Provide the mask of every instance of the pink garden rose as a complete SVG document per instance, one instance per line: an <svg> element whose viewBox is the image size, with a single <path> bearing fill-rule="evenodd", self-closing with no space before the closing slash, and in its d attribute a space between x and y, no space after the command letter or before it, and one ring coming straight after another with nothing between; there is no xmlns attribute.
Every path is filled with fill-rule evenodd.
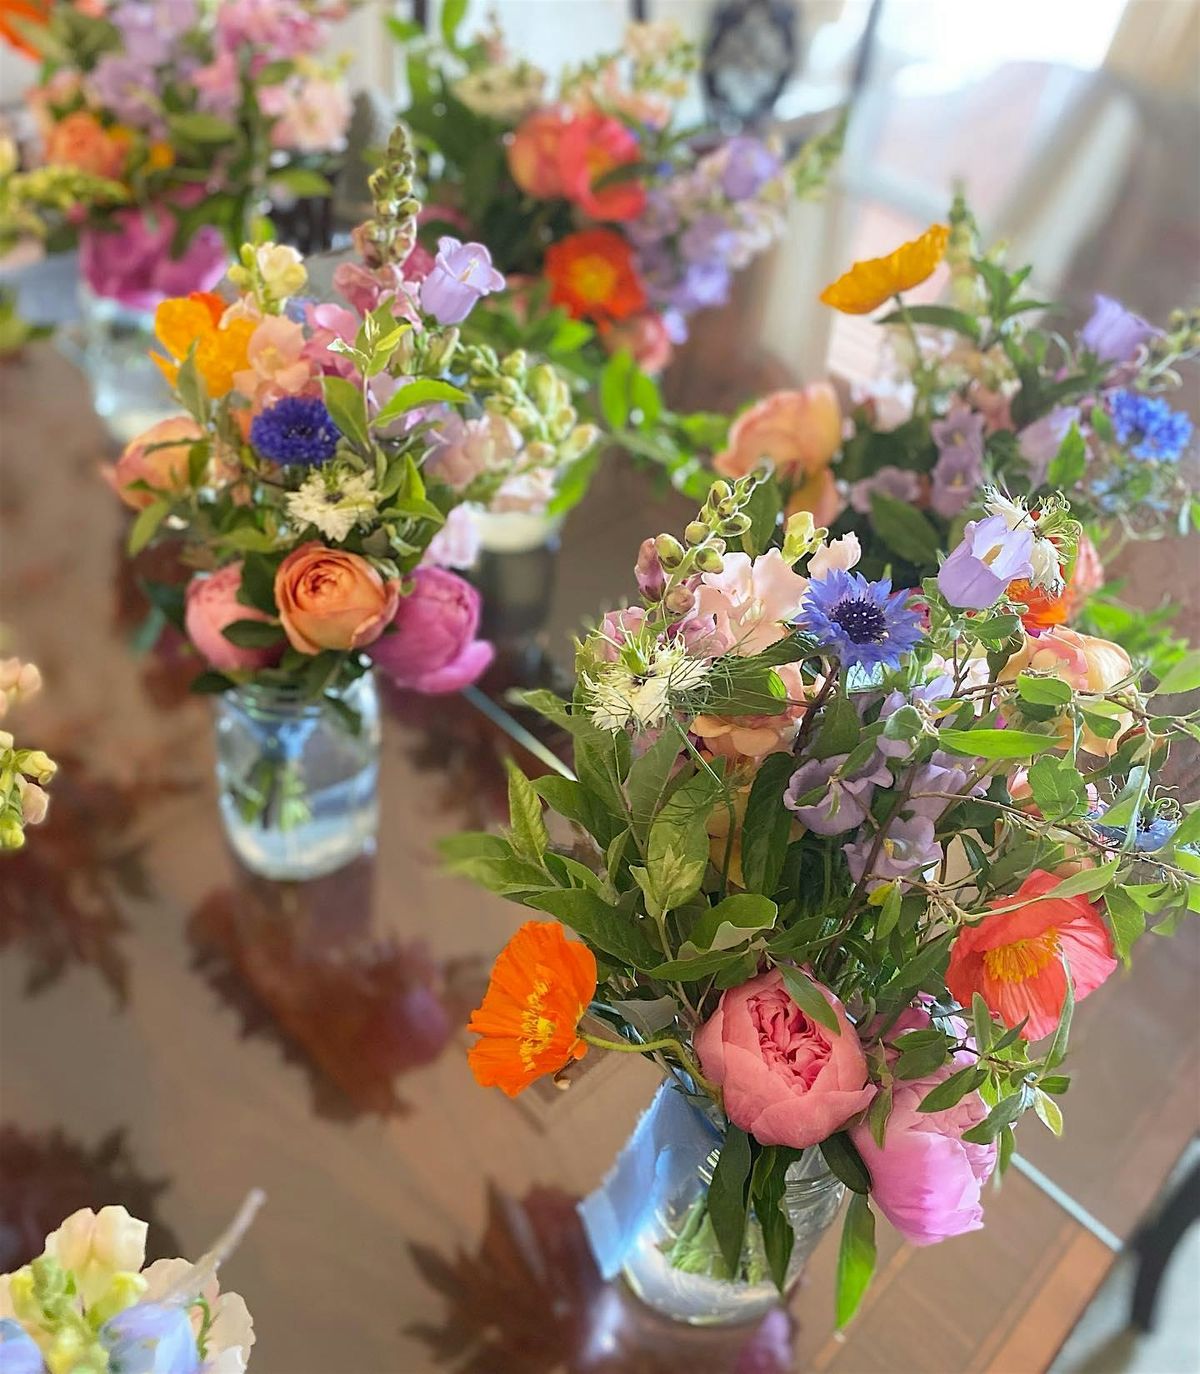
<svg viewBox="0 0 1200 1374"><path fill-rule="evenodd" d="M797 390L779 391L766 396L738 417L730 427L727 446L713 461L714 470L729 478L745 476L766 458L771 460L779 477L798 482L815 476L828 466L841 447L841 413L836 392L828 382L818 382Z"/></svg>
<svg viewBox="0 0 1200 1374"><path fill-rule="evenodd" d="M210 225L201 226L193 235L180 258L171 257L171 244L176 221L169 209L160 204L141 210L115 211L109 218L119 226L114 232L83 228L79 240L79 268L86 284L95 295L116 301L132 310L151 311L165 298L213 289L224 274L229 254L219 230Z"/></svg>
<svg viewBox="0 0 1200 1374"><path fill-rule="evenodd" d="M476 639L482 602L477 590L458 576L439 567L421 566L411 574L409 594L401 596L389 629L371 647L368 654L398 686L427 694L451 693L473 683L487 668L495 653L490 643Z"/></svg>
<svg viewBox="0 0 1200 1374"><path fill-rule="evenodd" d="M867 1062L856 1032L835 994L817 984L836 1015L840 1030L838 1035L810 1019L789 996L779 969L773 969L723 993L715 1013L697 1030L694 1042L704 1074L723 1089L725 1109L730 1120L765 1145L777 1144L799 1149L820 1143L845 1125L849 1118L867 1107L876 1090L868 1084Z"/></svg>
<svg viewBox="0 0 1200 1374"><path fill-rule="evenodd" d="M927 1245L980 1228L983 1224L982 1191L996 1164L997 1146L964 1142L961 1136L984 1119L989 1111L978 1092L969 1093L954 1106L939 1112L922 1113L917 1109L925 1096L954 1072L975 1062L975 1055L961 1050L950 1063L924 1078L894 1082L892 1108L881 1149L865 1124L853 1127L850 1134L872 1177L871 1198L894 1227L914 1245ZM932 1020L922 1008L911 1008L899 1018L889 1033L889 1040L906 1031L928 1029Z"/></svg>
<svg viewBox="0 0 1200 1374"><path fill-rule="evenodd" d="M239 561L227 565L210 575L193 577L187 588L185 606L185 627L192 644L211 667L219 671L254 670L270 666L280 657L280 647L248 648L233 644L223 633L226 626L241 619L270 623L271 617L236 600L241 584L243 564Z"/></svg>

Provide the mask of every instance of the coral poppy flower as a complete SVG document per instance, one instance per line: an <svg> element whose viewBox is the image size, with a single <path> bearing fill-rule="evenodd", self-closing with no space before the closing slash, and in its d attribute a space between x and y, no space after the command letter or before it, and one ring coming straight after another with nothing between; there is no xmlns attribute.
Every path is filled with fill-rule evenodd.
<svg viewBox="0 0 1200 1374"><path fill-rule="evenodd" d="M644 290L635 270L630 245L618 232L603 228L595 228L570 235L548 247L544 268L551 287L550 302L565 307L573 317L613 321L627 318L645 306Z"/></svg>
<svg viewBox="0 0 1200 1374"><path fill-rule="evenodd" d="M19 30L13 20L23 26L45 27L49 19L49 8L45 0L0 0L0 36L12 48L31 58L39 59L42 55Z"/></svg>
<svg viewBox="0 0 1200 1374"><path fill-rule="evenodd" d="M820 297L822 302L844 313L865 314L874 310L892 297L927 280L944 256L950 231L947 225L934 224L918 238L905 243L885 257L858 261L844 274L824 290Z"/></svg>
<svg viewBox="0 0 1200 1374"><path fill-rule="evenodd" d="M520 927L496 960L482 1005L474 1011L467 1029L482 1036L469 1053L469 1065L481 1086L498 1086L512 1098L539 1077L557 1072L572 1060L584 1056L587 1046L577 1035L577 1025L595 992L598 977L595 957L584 944L566 939L561 926L554 922L528 922Z"/></svg>
<svg viewBox="0 0 1200 1374"><path fill-rule="evenodd" d="M227 304L220 296L210 292L194 292L185 297L170 298L160 303L155 312L155 330L157 338L170 356L150 354L171 385L175 385L181 364L194 344L197 370L211 398L222 398L232 389L234 373L247 369L249 343L259 321L242 317L231 319L223 329L220 324Z"/></svg>
<svg viewBox="0 0 1200 1374"><path fill-rule="evenodd" d="M1031 873L1014 896L990 903L1001 908L1024 902L1019 908L988 915L977 925L962 929L952 948L946 978L947 986L960 1004L969 1007L974 992L980 993L990 1010L1012 1027L1028 1016L1022 1037L1034 1042L1054 1031L1066 997L1066 974L1069 970L1077 1002L1101 985L1117 967L1108 930L1098 908L1083 896L1063 897L1046 896L1061 879L1041 869Z"/></svg>
<svg viewBox="0 0 1200 1374"><path fill-rule="evenodd" d="M635 180L619 180L598 189L596 183L618 168L636 163L640 158L639 144L631 131L618 120L598 112L589 112L579 116L564 126L558 141L557 152L562 193L595 220L626 221L636 218L646 206L645 188Z"/></svg>
<svg viewBox="0 0 1200 1374"><path fill-rule="evenodd" d="M1026 631L1036 634L1065 623L1068 616L1069 604L1066 592L1052 593L1045 589L1034 585L1028 579L1017 579L1009 583L1007 594L1010 599L1026 607L1020 617Z"/></svg>

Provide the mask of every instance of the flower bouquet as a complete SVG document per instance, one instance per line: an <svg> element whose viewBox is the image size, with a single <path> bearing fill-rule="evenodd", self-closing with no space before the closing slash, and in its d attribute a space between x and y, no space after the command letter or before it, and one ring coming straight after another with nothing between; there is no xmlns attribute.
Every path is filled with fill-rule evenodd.
<svg viewBox="0 0 1200 1374"><path fill-rule="evenodd" d="M0 1366L9 1374L48 1374L59 1371L169 1371L173 1374L243 1374L256 1336L249 1311L239 1294L220 1291L216 1271L238 1245L264 1195L250 1193L231 1226L194 1266L183 1259L161 1259L144 1268L147 1224L131 1216L122 1205L76 1211L46 1238L43 1254L17 1271L0 1276Z"/></svg>
<svg viewBox="0 0 1200 1374"><path fill-rule="evenodd" d="M959 198L946 225L936 225L886 258L860 262L821 295L831 308L857 315L890 306L882 320L896 374L858 389L844 430L838 398L827 382L767 396L736 418L712 465L722 477L737 477L770 459L786 510L806 509L836 537L853 533L862 545L862 571L875 578L888 571L897 585L914 586L937 570L939 552L955 545L968 525L983 515L984 492L994 485L1035 501L1058 489L1065 493L1086 531L1063 594L1053 599L1031 591L1022 615L1031 628L1054 626L1079 616L1104 581L1103 566L1128 539L1154 538L1193 526L1200 509L1181 474L1180 461L1192 437L1192 422L1166 398L1181 381L1175 367L1200 352L1200 313L1176 311L1162 331L1102 295L1085 325L1069 338L1029 321L1053 307L1026 294L1029 267L1010 272L1000 250L981 251L973 218ZM1092 604L1096 625L1137 651L1173 647L1161 634L1161 614L1148 620L1106 599ZM950 271L951 304L909 304L903 294L928 279L944 256Z"/></svg>
<svg viewBox="0 0 1200 1374"><path fill-rule="evenodd" d="M54 0L43 7L42 23L21 22L21 33L43 58L41 80L28 95L46 164L113 180L127 189L125 205L98 197L77 217L83 361L93 384L95 408L122 442L166 409L161 380L144 359L150 335L148 315L163 298L212 288L271 202L283 208L301 197L330 196L329 174L343 145L351 107L339 62L328 63L318 55L342 6L319 0L96 0Z"/></svg>
<svg viewBox="0 0 1200 1374"><path fill-rule="evenodd" d="M524 924L497 960L488 992L469 1025L480 1037L469 1058L477 1080L514 1095L594 1049L653 1057L669 1080L609 1179L581 1208L604 1273L620 1272L654 1306L690 1322L747 1319L787 1288L849 1189L838 1269L837 1322L851 1318L873 1270L876 1211L917 1245L980 1228L985 1184L1011 1158L1017 1121L1031 1109L1055 1135L1062 1129L1063 1066L1074 1006L1116 972L1148 925L1164 935L1200 903L1200 806L1184 807L1155 781L1175 735L1195 735L1196 718L1169 715L1157 696L1200 687L1200 653L1185 658L1148 696L1119 646L1068 631L1052 651L1026 633L1006 572L1018 567L1044 591L1070 578L1080 528L1058 494L958 545L917 596L853 570L858 544L848 535L829 543L805 513L791 517L782 547L755 554L756 476L716 482L681 542L667 533L643 544L636 566L642 604L609 613L578 647L574 699L531 696L574 740L574 776L528 780L512 769L509 832L454 837L446 851L458 871L548 917Z"/></svg>
<svg viewBox="0 0 1200 1374"><path fill-rule="evenodd" d="M493 343L524 343L571 364L592 382L605 351L628 351L648 373L664 368L692 313L727 301L733 277L781 235L790 198L817 193L840 149L841 129L815 140L789 159L771 142L749 135L727 137L679 128L678 105L696 65L696 53L672 22L631 24L621 49L562 72L555 92L548 91L546 73L508 53L498 27L467 43L456 36L465 5L444 7L441 43L427 40L419 26L393 19L391 29L405 43L410 101L404 116L418 137L430 208L424 233L432 240L473 231L489 245L500 270L524 281L525 289L510 302L478 314L471 328Z"/></svg>
<svg viewBox="0 0 1200 1374"><path fill-rule="evenodd" d="M251 867L270 876L313 876L340 866L374 839L379 708L368 669L376 664L400 686L423 692L454 691L475 680L489 663L491 648L476 639L480 606L475 589L435 562L460 558L462 503L492 501L512 483L544 483L588 449L595 431L577 423L566 384L551 366L460 344L464 283L441 265L414 261L416 213L406 136L395 131L384 164L371 178L376 216L353 232L362 260L339 265L334 280L347 305L303 299L307 269L296 250L271 243L245 246L230 274L237 299L204 292L167 300L155 312L161 365L185 414L160 422L130 443L106 475L122 501L138 511L128 542L133 556L154 540L171 541L196 573L187 587L147 586L158 610L184 631L209 668L193 685L218 697L218 746L222 809L237 851ZM465 432L487 450L477 462L462 457Z"/></svg>
<svg viewBox="0 0 1200 1374"><path fill-rule="evenodd" d="M0 850L14 850L23 847L25 840L24 827L41 823L47 814L49 799L44 787L54 778L58 766L41 750L17 748L11 732L0 729ZM0 661L0 721L4 720L9 708L34 696L41 689L41 674L35 665L12 658Z"/></svg>

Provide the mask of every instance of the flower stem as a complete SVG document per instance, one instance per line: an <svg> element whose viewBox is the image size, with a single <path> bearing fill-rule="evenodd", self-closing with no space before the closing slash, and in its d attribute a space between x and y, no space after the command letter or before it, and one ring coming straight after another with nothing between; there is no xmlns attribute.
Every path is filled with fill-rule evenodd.
<svg viewBox="0 0 1200 1374"><path fill-rule="evenodd" d="M718 1087L704 1076L693 1058L678 1039L671 1037L661 1037L645 1042L632 1042L624 1040L614 1040L592 1035L580 1030L578 1034L580 1039L598 1048L639 1054L665 1050L670 1050L676 1055L684 1069L706 1093L719 1102L720 1096Z"/></svg>

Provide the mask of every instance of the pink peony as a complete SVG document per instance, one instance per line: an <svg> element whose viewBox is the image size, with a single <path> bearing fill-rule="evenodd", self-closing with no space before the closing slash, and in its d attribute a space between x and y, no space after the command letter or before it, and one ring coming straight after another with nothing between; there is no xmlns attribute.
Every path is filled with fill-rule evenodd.
<svg viewBox="0 0 1200 1374"><path fill-rule="evenodd" d="M369 647L369 656L399 686L430 695L460 690L477 680L491 662L495 652L489 643L476 639L480 619L481 599L477 590L457 575L437 567L419 567L411 574L409 594L402 595L389 629Z"/></svg>
<svg viewBox="0 0 1200 1374"><path fill-rule="evenodd" d="M210 575L193 577L186 590L185 625L189 639L210 666L219 671L254 670L270 666L280 658L281 647L250 648L235 645L222 633L228 625L238 620L252 620L270 624L271 616L236 600L241 584L243 566L240 561L225 566Z"/></svg>
<svg viewBox="0 0 1200 1374"><path fill-rule="evenodd" d="M508 143L506 151L510 172L518 187L529 195L541 200L564 195L559 155L559 147L567 121L554 109L542 109L530 114L518 127Z"/></svg>
<svg viewBox="0 0 1200 1374"><path fill-rule="evenodd" d="M807 579L795 573L776 548L752 560L744 553L725 554L723 572L704 574L697 592L695 613L697 617L714 617L715 639L709 653L732 652L741 656L751 656L782 639L790 632L808 587Z"/></svg>
<svg viewBox="0 0 1200 1374"><path fill-rule="evenodd" d="M799 1149L821 1143L868 1105L876 1090L868 1084L865 1054L840 1002L832 992L817 985L836 1014L841 1033L836 1034L810 1019L789 996L779 969L773 969L723 993L716 1011L696 1032L694 1042L704 1074L723 1089L725 1109L730 1120L764 1145L777 1144Z"/></svg>
<svg viewBox="0 0 1200 1374"><path fill-rule="evenodd" d="M193 444L205 438L205 434L193 419L184 415L159 421L128 443L115 463L102 469L103 478L124 503L134 509L143 509L156 501L158 492L177 494L187 489L190 451ZM144 482L150 490L134 488L136 482Z"/></svg>
<svg viewBox="0 0 1200 1374"><path fill-rule="evenodd" d="M175 229L175 218L169 209L160 204L141 210L117 211L108 218L119 227L114 231L82 229L79 240L80 273L90 290L97 296L114 300L132 310L151 311L165 298L213 289L224 274L228 255L224 240L216 228L205 224L194 233L181 257L171 257L171 243Z"/></svg>
<svg viewBox="0 0 1200 1374"><path fill-rule="evenodd" d="M986 1117L988 1110L978 1092L971 1092L950 1109L924 1114L917 1109L926 1095L954 1072L975 1062L975 1055L961 1050L950 1064L919 1080L896 1080L882 1149L875 1141L865 1123L851 1128L852 1138L872 1177L872 1199L896 1229L914 1245L926 1245L983 1227L982 1190L996 1164L997 1146L966 1143L960 1137ZM914 1007L900 1017L888 1036L892 1039L906 1031L926 1029L932 1024L927 1012Z"/></svg>
<svg viewBox="0 0 1200 1374"><path fill-rule="evenodd" d="M796 481L815 476L828 466L842 445L841 414L836 392L828 382L817 382L799 390L779 391L766 396L738 417L730 427L727 448L714 458L713 468L726 477L735 478L748 474L765 459L771 460L779 477Z"/></svg>

